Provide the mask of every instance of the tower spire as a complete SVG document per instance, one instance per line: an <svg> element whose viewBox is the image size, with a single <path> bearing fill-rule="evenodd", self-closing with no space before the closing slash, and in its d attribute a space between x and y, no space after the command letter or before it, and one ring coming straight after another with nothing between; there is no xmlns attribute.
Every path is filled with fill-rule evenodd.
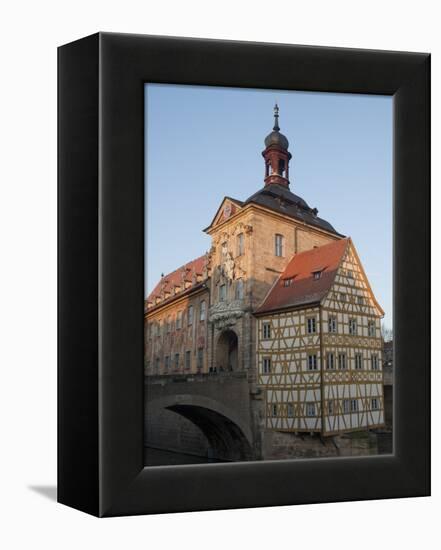
<svg viewBox="0 0 441 550"><path fill-rule="evenodd" d="M274 108L274 125L273 130L276 131L280 131L279 123L279 108L277 103L276 101Z"/></svg>
<svg viewBox="0 0 441 550"><path fill-rule="evenodd" d="M289 188L289 162L292 157L291 153L288 151L289 143L286 137L280 132L279 121L279 107L276 101L273 109L274 117L274 123L273 130L265 139L265 149L262 153L265 160L265 185L278 184Z"/></svg>

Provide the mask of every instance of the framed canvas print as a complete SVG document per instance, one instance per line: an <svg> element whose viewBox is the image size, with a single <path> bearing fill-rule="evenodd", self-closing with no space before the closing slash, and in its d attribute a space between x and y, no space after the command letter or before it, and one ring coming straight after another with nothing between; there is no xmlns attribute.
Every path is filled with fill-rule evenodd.
<svg viewBox="0 0 441 550"><path fill-rule="evenodd" d="M100 33L59 48L59 457L58 499L62 503L99 516L109 516L429 495L430 489L429 321L430 317L430 57L426 54L342 49Z"/></svg>

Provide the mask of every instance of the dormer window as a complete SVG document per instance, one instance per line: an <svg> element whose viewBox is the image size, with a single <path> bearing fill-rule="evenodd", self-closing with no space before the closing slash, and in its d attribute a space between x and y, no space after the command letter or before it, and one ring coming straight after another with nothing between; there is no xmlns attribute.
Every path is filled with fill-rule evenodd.
<svg viewBox="0 0 441 550"><path fill-rule="evenodd" d="M289 278L283 279L283 285L284 287L288 287L292 285L294 278L295 277L291 277Z"/></svg>
<svg viewBox="0 0 441 550"><path fill-rule="evenodd" d="M322 271L320 270L315 270L317 271L313 271L313 279L315 280L319 280L321 277Z"/></svg>

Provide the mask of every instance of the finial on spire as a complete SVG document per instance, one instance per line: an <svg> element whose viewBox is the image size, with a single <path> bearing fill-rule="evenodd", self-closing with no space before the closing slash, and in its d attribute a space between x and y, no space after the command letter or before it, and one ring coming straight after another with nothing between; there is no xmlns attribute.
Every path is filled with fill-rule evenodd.
<svg viewBox="0 0 441 550"><path fill-rule="evenodd" d="M276 101L274 108L274 125L273 129L274 131L278 131L280 130L278 122L279 116L279 108L277 103Z"/></svg>

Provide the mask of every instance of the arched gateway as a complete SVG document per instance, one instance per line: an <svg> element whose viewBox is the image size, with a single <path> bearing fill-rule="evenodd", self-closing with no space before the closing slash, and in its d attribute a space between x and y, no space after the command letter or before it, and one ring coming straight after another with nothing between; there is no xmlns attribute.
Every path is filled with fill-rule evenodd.
<svg viewBox="0 0 441 550"><path fill-rule="evenodd" d="M237 371L239 367L238 362L238 338L236 334L233 330L229 329L223 331L220 335L217 342L215 357L215 367L217 372L233 372Z"/></svg>

